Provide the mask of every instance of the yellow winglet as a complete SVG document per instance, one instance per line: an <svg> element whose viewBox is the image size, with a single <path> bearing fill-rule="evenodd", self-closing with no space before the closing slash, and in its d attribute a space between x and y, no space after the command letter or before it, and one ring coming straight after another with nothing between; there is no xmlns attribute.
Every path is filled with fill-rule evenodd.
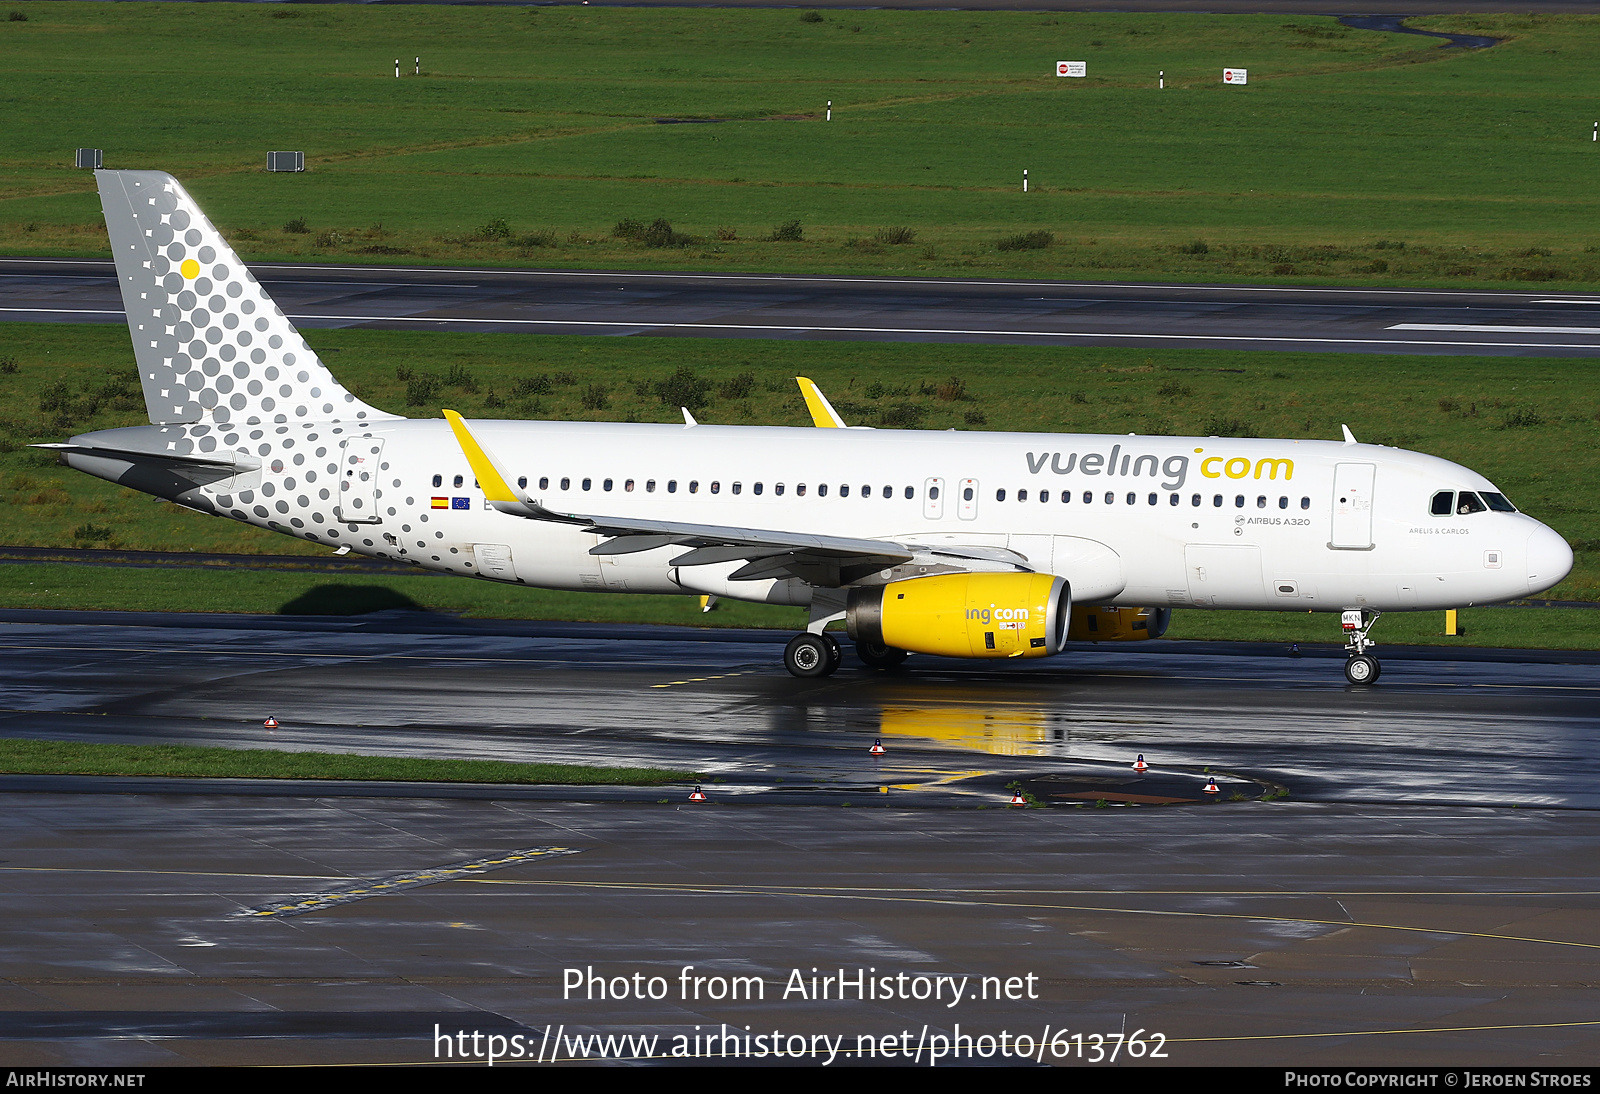
<svg viewBox="0 0 1600 1094"><path fill-rule="evenodd" d="M462 416L453 410L445 409L443 413L451 428L481 488L490 502L508 502L519 503L523 500L516 495L496 461L479 443L469 430Z"/></svg>
<svg viewBox="0 0 1600 1094"><path fill-rule="evenodd" d="M796 379L816 427L827 428L846 428L846 424L812 380L803 376Z"/></svg>

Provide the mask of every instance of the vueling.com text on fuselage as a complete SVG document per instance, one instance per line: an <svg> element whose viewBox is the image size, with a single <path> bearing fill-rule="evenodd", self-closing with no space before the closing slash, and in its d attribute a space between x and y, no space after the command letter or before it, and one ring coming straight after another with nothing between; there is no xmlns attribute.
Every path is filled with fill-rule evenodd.
<svg viewBox="0 0 1600 1094"><path fill-rule="evenodd" d="M1187 479L1191 457L1187 455L1171 455L1163 458L1147 453L1124 453L1120 444L1112 446L1109 453L1045 452L1026 452L1025 457L1029 473L1036 476L1048 469L1052 474L1135 478L1148 476L1166 478L1160 485L1164 490L1182 490ZM1199 460L1199 472L1204 478L1238 480L1247 478L1291 481L1294 473L1294 461L1284 458L1259 458L1254 460L1241 456L1230 457L1213 455ZM1197 448L1194 453L1201 456L1205 449Z"/></svg>

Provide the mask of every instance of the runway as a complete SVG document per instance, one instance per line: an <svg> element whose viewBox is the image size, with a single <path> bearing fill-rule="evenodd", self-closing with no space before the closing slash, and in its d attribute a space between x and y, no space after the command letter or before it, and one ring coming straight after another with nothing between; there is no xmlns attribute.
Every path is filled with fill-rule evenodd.
<svg viewBox="0 0 1600 1094"><path fill-rule="evenodd" d="M1111 283L963 279L713 274L262 264L251 269L293 321L305 329L348 328L1001 344L1183 347L1390 353L1588 356L1600 353L1600 295L1583 293ZM0 319L31 322L122 323L124 314L109 261L0 258Z"/></svg>
<svg viewBox="0 0 1600 1094"><path fill-rule="evenodd" d="M778 633L453 620L413 612L338 619L6 611L0 619L0 736L673 765L705 773L710 803L689 805L686 785L611 794L572 789L10 776L0 779L0 1064L375 1063L434 1059L433 1028L477 1030L582 1055L588 1036L660 1036L654 1048L610 1054L672 1062L672 1038L712 1030L848 1039L843 1065L889 1037L925 1065L940 1037L1027 1033L1039 1063L1088 1064L1089 1042L1052 1041L1050 1031L1144 1037L1137 1064L1593 1064L1600 1033L1586 1000L1600 980L1597 857L1597 654L1386 649L1383 681L1369 690L1345 686L1334 648L1295 659L1270 646L1162 642L1085 648L1053 660L1000 668L913 657L906 672L879 676L850 662L830 680L796 681L782 671ZM812 970L914 977L1017 978L1010 998L816 1000L783 991ZM662 999L562 997L568 968L611 978L661 976ZM761 999L682 998L681 969L758 978ZM1013 781L1050 808L1004 808ZM1197 786L1212 772L1231 792L1206 801ZM1144 784L1128 765L1142 751L1157 770ZM1167 1055L1147 1057L1153 1031Z"/></svg>

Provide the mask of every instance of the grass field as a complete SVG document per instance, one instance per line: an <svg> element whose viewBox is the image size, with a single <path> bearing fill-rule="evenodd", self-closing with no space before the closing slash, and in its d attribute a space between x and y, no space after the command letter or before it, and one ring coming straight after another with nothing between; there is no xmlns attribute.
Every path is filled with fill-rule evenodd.
<svg viewBox="0 0 1600 1094"><path fill-rule="evenodd" d="M109 167L161 167L181 176L249 259L316 256L343 261L525 263L553 266L1021 274L1058 276L1443 284L1553 281L1600 286L1591 65L1600 43L1600 16L1437 16L1420 23L1505 37L1490 51L1442 50L1436 40L1344 28L1327 17L856 11L809 16L794 10L18 2L26 21L0 21L0 96L7 113L0 153L0 253L105 253L91 177L70 167L73 146L104 147ZM265 151L304 149L310 170L301 176L263 173ZM670 221L671 232L612 234L623 219ZM1001 250L1000 242L1032 232L1050 233L1050 246ZM1054 60L1086 59L1088 79L1054 78ZM1224 65L1249 68L1248 87L1222 86ZM773 241L774 228L794 221L802 238Z"/></svg>
<svg viewBox="0 0 1600 1094"><path fill-rule="evenodd" d="M696 780L693 772L646 768L593 767L581 765L373 756L351 754L170 745L127 745L0 738L0 774L59 774L225 778L407 781L528 784L659 786Z"/></svg>
<svg viewBox="0 0 1600 1094"><path fill-rule="evenodd" d="M965 429L1333 438L1347 422L1360 439L1435 453L1484 472L1527 511L1558 529L1577 549L1577 567L1551 597L1600 601L1600 510L1592 485L1600 476L1600 376L1589 361L1542 358L1423 357L1212 351L580 337L345 330L309 332L309 339L344 382L379 407L414 416L434 416L446 405L475 417L676 421L678 400L664 401L655 387L687 368L687 389L701 392L700 419L715 423L804 425L808 419L791 377L801 373L817 379L847 419L857 424ZM125 327L4 324L0 337L0 542L19 545L320 554L314 545L197 514L58 466L26 444L145 420ZM231 610L201 592L200 576L184 571L162 592L128 593L130 607L188 606L200 610ZM468 603L417 598L419 603L495 615L488 602L509 595L476 583L451 582L486 598ZM228 578L237 597L252 583L287 590L286 575L238 574ZM400 374L441 381L420 405L407 405L411 383ZM0 566L13 604L29 603L12 583L38 566ZM566 615L560 618L625 618L643 598L601 598L625 615ZM274 610L297 594L254 602L254 610ZM410 578L430 590L437 578Z"/></svg>

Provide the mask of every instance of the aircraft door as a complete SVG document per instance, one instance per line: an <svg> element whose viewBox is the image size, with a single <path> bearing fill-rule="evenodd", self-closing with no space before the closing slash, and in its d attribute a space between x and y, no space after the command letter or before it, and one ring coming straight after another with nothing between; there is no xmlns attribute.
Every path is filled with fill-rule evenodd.
<svg viewBox="0 0 1600 1094"><path fill-rule="evenodd" d="M942 519L944 508L944 488L945 484L943 478L927 478L924 484L924 515L926 519L935 520Z"/></svg>
<svg viewBox="0 0 1600 1094"><path fill-rule="evenodd" d="M1352 549L1363 550L1372 548L1372 509L1376 466L1369 463L1338 463L1336 467L1332 501L1333 509L1329 547L1336 549Z"/></svg>
<svg viewBox="0 0 1600 1094"><path fill-rule="evenodd" d="M977 515L979 485L977 479L967 478L959 481L958 488L958 514L961 520L975 520Z"/></svg>
<svg viewBox="0 0 1600 1094"><path fill-rule="evenodd" d="M349 437L341 445L341 470L338 499L335 509L336 520L347 523L378 523L377 490L384 439L369 437Z"/></svg>

